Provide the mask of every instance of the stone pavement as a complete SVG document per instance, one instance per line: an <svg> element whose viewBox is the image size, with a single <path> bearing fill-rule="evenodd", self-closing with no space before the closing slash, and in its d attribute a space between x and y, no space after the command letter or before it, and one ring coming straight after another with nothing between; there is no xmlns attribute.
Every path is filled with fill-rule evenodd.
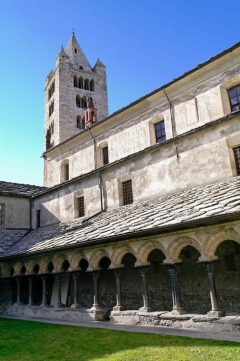
<svg viewBox="0 0 240 361"><path fill-rule="evenodd" d="M158 326L153 327L145 326L130 325L118 324L113 324L108 321L102 322L99 321L95 322L81 322L58 320L49 320L38 318L25 317L15 316L2 316L1 314L1 318L10 319L22 320L53 324L62 325L83 327L87 327L105 329L122 331L133 332L138 332L158 334L162 335L179 336L195 338L207 339L220 340L240 342L240 333L232 332L206 331L183 329L178 329L166 327Z"/></svg>

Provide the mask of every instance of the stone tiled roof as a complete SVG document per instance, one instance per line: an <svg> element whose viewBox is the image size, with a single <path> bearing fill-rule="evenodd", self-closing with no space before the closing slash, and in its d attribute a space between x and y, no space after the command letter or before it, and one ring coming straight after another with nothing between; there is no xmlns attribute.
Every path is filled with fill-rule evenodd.
<svg viewBox="0 0 240 361"><path fill-rule="evenodd" d="M24 230L18 229L20 230L15 229L13 230L5 229L1 229L0 232L0 255L1 255L9 249L9 247L10 247L22 238L27 232L28 234L28 230Z"/></svg>
<svg viewBox="0 0 240 361"><path fill-rule="evenodd" d="M6 195L10 194L12 195L31 196L39 192L46 189L46 187L32 185L26 184L14 183L10 182L0 181L0 195Z"/></svg>
<svg viewBox="0 0 240 361"><path fill-rule="evenodd" d="M61 223L36 229L29 233L6 251L5 256L10 256L30 254L80 245L84 245L103 242L113 240L119 236L128 238L131 234L137 237L140 232L153 231L159 232L169 230L184 225L190 227L194 222L201 221L207 222L216 217L224 217L228 219L240 214L240 177L236 177L227 181L174 192L167 195L121 207L103 212L82 222L78 219L67 223Z"/></svg>

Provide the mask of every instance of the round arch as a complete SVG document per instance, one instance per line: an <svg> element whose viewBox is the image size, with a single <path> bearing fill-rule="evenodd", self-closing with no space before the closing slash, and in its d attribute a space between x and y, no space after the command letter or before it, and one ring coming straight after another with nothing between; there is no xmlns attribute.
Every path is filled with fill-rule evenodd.
<svg viewBox="0 0 240 361"><path fill-rule="evenodd" d="M168 257L167 256L167 252L166 250L160 243L156 242L152 241L154 242L147 242L141 245L137 251L137 261L139 264L140 265L144 265L149 264L148 259L149 254L154 250L157 249L161 251L164 254L165 258L170 258Z"/></svg>
<svg viewBox="0 0 240 361"><path fill-rule="evenodd" d="M222 242L227 241L234 241L240 244L240 234L233 229L229 229L227 230L223 230L210 236L204 244L203 247L203 252L206 256L211 257L216 257L215 254L218 247Z"/></svg>
<svg viewBox="0 0 240 361"><path fill-rule="evenodd" d="M187 246L191 246L197 250L200 254L201 257L202 255L202 250L201 245L199 242L192 238L188 237L180 237L182 238L177 238L171 242L167 250L167 253L169 257L169 259L165 260L164 264L165 263L169 262L170 263L180 263L181 261L181 259L179 257L182 250L184 248Z"/></svg>

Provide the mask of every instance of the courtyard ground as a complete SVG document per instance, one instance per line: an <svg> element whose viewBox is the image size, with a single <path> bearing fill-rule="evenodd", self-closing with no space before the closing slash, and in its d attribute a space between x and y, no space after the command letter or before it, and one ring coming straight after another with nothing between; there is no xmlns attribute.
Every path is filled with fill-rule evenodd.
<svg viewBox="0 0 240 361"><path fill-rule="evenodd" d="M18 320L0 319L0 360L9 361L45 361L49 360L62 361L153 361L213 361L217 360L228 361L240 361L240 344L232 342L197 339L142 333L137 333L71 326L49 324Z"/></svg>

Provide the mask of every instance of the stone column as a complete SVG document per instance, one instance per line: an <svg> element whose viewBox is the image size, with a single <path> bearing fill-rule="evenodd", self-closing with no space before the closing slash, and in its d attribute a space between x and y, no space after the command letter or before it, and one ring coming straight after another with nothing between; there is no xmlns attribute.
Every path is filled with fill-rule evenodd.
<svg viewBox="0 0 240 361"><path fill-rule="evenodd" d="M150 309L148 301L147 285L146 276L146 269L144 268L140 268L139 270L141 278L142 293L143 303L143 308L142 306L139 310L141 311L148 312L150 311Z"/></svg>
<svg viewBox="0 0 240 361"><path fill-rule="evenodd" d="M56 307L62 307L64 306L61 301L61 277L59 274L54 277L56 277L57 289L57 303Z"/></svg>
<svg viewBox="0 0 240 361"><path fill-rule="evenodd" d="M74 302L71 306L71 308L79 308L80 306L78 299L78 282L79 274L77 273L73 273L72 275L73 279L74 293Z"/></svg>
<svg viewBox="0 0 240 361"><path fill-rule="evenodd" d="M113 307L113 311L120 311L122 310L121 301L121 282L120 284L121 270L119 269L117 269L113 272L115 273L116 285L116 306Z"/></svg>
<svg viewBox="0 0 240 361"><path fill-rule="evenodd" d="M99 309L99 301L98 288L99 272L96 271L92 273L93 277L93 304L92 308L95 309Z"/></svg>
<svg viewBox="0 0 240 361"><path fill-rule="evenodd" d="M20 306L18 305L22 305L21 300L20 292L21 290L21 277L16 277L17 289L17 299L15 305Z"/></svg>
<svg viewBox="0 0 240 361"><path fill-rule="evenodd" d="M32 292L33 294L32 290L33 291L32 287L33 285L32 280L33 282L32 276L29 276L28 279L28 287L29 285L28 290L28 306L32 306L33 305Z"/></svg>
<svg viewBox="0 0 240 361"><path fill-rule="evenodd" d="M210 263L206 263L207 272L208 276L208 281L209 289L211 304L211 311L207 312L208 316L216 317L220 317L224 315L223 314L219 309L218 301L217 296L216 288L215 284L214 269L214 263L212 262L208 262Z"/></svg>
<svg viewBox="0 0 240 361"><path fill-rule="evenodd" d="M168 266L168 269L170 276L171 281L172 297L173 306L172 313L178 315L185 313L185 312L181 306L180 296L180 292L178 280L178 273L175 267L176 266Z"/></svg>
<svg viewBox="0 0 240 361"><path fill-rule="evenodd" d="M42 301L41 305L42 307L46 307L47 306L46 291L46 283L47 277L46 275L42 275L41 277L42 281Z"/></svg>

